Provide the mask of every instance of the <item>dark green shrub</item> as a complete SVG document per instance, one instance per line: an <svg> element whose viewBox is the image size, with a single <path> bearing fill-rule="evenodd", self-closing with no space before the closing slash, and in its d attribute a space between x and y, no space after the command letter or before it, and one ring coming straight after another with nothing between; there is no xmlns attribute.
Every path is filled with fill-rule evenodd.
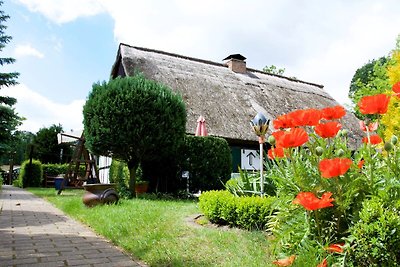
<svg viewBox="0 0 400 267"><path fill-rule="evenodd" d="M127 162L131 175L129 184L130 190L134 192L136 168L143 162L152 161L167 157L175 157L180 146L184 140L186 120L185 104L181 96L176 94L168 87L152 80L146 79L142 74L137 74L131 77L120 77L106 82L94 84L83 109L86 143L87 147L95 154L104 155L112 154L113 158Z"/></svg>
<svg viewBox="0 0 400 267"><path fill-rule="evenodd" d="M355 266L400 266L400 209L385 207L385 203L378 199L364 201L363 207L360 213L360 221L350 228L350 235L349 240L351 241L349 254L351 263Z"/></svg>
<svg viewBox="0 0 400 267"><path fill-rule="evenodd" d="M110 168L109 175L109 179L110 183L115 183L117 186L117 190L121 198L129 198L133 197L128 187L129 175L129 170L126 163L124 162L113 159Z"/></svg>
<svg viewBox="0 0 400 267"><path fill-rule="evenodd" d="M43 164L43 174L49 176L56 176L61 174L65 174L67 170L68 166L68 164Z"/></svg>
<svg viewBox="0 0 400 267"><path fill-rule="evenodd" d="M32 161L31 165L29 160L25 160L22 164L20 172L18 179L19 181L18 183L23 187L40 187L41 185L42 180L43 176L43 170L41 162L37 160L32 160Z"/></svg>
<svg viewBox="0 0 400 267"><path fill-rule="evenodd" d="M232 167L231 151L226 140L221 138L208 136L206 137L186 136L185 143L182 148L181 169L190 172L190 190L193 192L219 189L223 189L226 182L230 178Z"/></svg>
<svg viewBox="0 0 400 267"><path fill-rule="evenodd" d="M272 204L275 199L274 197L246 196L236 196L227 191L207 191L202 194L199 199L199 206L203 213L211 222L219 224L227 224L249 230L256 229L266 229L268 218L271 212L271 208Z"/></svg>

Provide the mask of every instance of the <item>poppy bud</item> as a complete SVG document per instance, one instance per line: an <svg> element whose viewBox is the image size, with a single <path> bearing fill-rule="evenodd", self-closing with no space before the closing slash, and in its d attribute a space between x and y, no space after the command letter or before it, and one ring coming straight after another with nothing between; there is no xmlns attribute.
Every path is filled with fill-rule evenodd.
<svg viewBox="0 0 400 267"><path fill-rule="evenodd" d="M343 149L340 149L336 151L337 156L340 157L344 156L345 153Z"/></svg>
<svg viewBox="0 0 400 267"><path fill-rule="evenodd" d="M321 156L322 155L324 151L322 147L318 146L318 148L317 146L315 152L317 156Z"/></svg>
<svg viewBox="0 0 400 267"><path fill-rule="evenodd" d="M391 143L394 145L396 145L398 141L398 137L395 135L394 134L391 138Z"/></svg>
<svg viewBox="0 0 400 267"><path fill-rule="evenodd" d="M393 149L393 145L392 142L386 142L384 145L385 152L386 151L391 151Z"/></svg>
<svg viewBox="0 0 400 267"><path fill-rule="evenodd" d="M272 144L270 145L275 145L276 141L275 137L272 135L271 134L268 138L268 143Z"/></svg>
<svg viewBox="0 0 400 267"><path fill-rule="evenodd" d="M342 131L341 129L340 135L344 137L346 137L348 134L348 130L347 129L343 129Z"/></svg>

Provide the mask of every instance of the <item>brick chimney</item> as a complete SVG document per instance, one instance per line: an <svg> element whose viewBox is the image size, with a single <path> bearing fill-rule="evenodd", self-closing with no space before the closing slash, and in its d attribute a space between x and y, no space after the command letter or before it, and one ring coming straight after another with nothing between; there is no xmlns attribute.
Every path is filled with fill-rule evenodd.
<svg viewBox="0 0 400 267"><path fill-rule="evenodd" d="M245 73L247 72L245 59L246 59L245 57L239 54L234 54L230 55L222 60L226 61L225 60L227 61L226 64L230 70L236 73Z"/></svg>

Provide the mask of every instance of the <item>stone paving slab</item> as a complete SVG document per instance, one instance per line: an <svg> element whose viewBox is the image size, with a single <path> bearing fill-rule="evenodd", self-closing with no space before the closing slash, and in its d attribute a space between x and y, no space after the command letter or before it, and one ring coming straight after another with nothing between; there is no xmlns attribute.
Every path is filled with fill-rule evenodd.
<svg viewBox="0 0 400 267"><path fill-rule="evenodd" d="M25 190L4 184L0 193L0 266L87 266L91 267L98 266L122 266L145 267L145 264L132 258L121 250L80 223L64 215L64 213L46 201L37 197Z"/></svg>

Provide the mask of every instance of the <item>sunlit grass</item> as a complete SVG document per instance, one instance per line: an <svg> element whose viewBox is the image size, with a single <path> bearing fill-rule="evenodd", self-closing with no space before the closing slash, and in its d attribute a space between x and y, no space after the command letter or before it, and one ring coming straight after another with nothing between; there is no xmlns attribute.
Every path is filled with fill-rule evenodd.
<svg viewBox="0 0 400 267"><path fill-rule="evenodd" d="M190 201L168 200L148 200L144 199L122 200L118 205L100 206L92 208L86 208L82 203L81 198L83 194L83 190L66 190L61 195L57 195L54 189L32 189L30 191L46 199L72 217L81 221L93 228L99 234L104 236L123 249L152 266L268 266L270 261L268 253L268 240L264 232L258 231L251 232L242 230L201 226L197 226L188 222L188 218L193 218L195 214L200 213L196 202Z"/></svg>

